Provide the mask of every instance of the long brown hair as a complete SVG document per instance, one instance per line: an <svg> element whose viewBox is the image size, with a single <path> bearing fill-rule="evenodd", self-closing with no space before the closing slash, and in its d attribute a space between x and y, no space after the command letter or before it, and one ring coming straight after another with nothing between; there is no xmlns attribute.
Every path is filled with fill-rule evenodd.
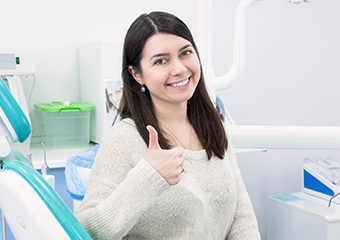
<svg viewBox="0 0 340 240"><path fill-rule="evenodd" d="M152 13L140 15L132 24L128 30L124 41L122 65L123 93L121 103L120 112L122 118L132 118L136 125L137 129L146 143L148 145L149 135L146 126L151 125L157 130L159 139L160 146L164 149L169 149L172 147L162 132L155 114L149 91L145 85L145 92L141 92L141 87L129 72L128 68L131 66L137 71L141 72L140 63L145 42L153 35L157 33L167 33L176 35L190 41L196 52L198 54L197 48L192 35L185 23L175 16L171 14L163 12L150 12ZM205 150L209 159L214 155L223 160L228 143L225 131L221 119L208 94L201 66L201 78L193 95L188 101L188 106L187 110L188 118Z"/></svg>

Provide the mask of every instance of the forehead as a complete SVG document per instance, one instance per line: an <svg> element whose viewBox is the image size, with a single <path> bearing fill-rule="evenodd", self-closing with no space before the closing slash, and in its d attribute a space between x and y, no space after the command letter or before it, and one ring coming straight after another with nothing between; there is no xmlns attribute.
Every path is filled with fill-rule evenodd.
<svg viewBox="0 0 340 240"><path fill-rule="evenodd" d="M176 35L163 33L159 33L150 37L146 42L144 46L143 53L143 57L146 57L151 56L155 54L169 54L172 52L177 52L186 45L191 44L190 41Z"/></svg>

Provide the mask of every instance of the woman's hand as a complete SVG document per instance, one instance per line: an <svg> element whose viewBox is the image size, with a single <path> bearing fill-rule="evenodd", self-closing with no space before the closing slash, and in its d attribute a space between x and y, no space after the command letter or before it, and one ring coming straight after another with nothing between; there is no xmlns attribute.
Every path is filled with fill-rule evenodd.
<svg viewBox="0 0 340 240"><path fill-rule="evenodd" d="M147 152L145 156L145 160L150 163L163 178L171 185L175 185L180 181L182 172L183 172L182 164L184 160L183 156L184 150L183 148L179 147L174 148L169 150L162 149L159 145L158 138L158 134L156 130L151 126L149 125L146 127L149 132L149 147Z"/></svg>

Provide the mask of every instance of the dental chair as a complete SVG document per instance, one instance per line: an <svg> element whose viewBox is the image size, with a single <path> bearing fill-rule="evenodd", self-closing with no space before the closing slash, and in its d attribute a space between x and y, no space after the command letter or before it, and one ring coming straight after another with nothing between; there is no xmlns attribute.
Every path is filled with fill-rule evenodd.
<svg viewBox="0 0 340 240"><path fill-rule="evenodd" d="M59 196L40 174L35 170L25 156L19 152L11 149L8 141L17 142L24 142L31 133L31 130L29 122L9 90L6 84L0 77L0 206L3 216L2 225L7 223L16 240L25 239L62 239L91 239L91 238ZM2 226L2 240L6 240L6 227Z"/></svg>

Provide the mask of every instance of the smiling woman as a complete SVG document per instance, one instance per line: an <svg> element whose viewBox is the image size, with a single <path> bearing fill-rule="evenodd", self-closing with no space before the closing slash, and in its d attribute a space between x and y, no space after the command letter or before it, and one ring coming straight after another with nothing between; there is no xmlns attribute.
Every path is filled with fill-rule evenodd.
<svg viewBox="0 0 340 240"><path fill-rule="evenodd" d="M260 239L255 215L238 168L233 148L228 139L219 115L208 96L197 48L189 29L181 20L171 14L163 12L153 12L149 14L143 14L134 21L127 32L124 44L122 74L124 84L120 112L122 120L112 127L101 145L94 162L88 187L83 201L76 215L79 220L94 239L201 239L256 240Z"/></svg>
<svg viewBox="0 0 340 240"><path fill-rule="evenodd" d="M171 34L160 33L162 34L155 34L148 39L145 44L141 61L141 72L130 66L129 68L130 72L137 82L146 86L150 93L154 107L156 108L186 108L187 102L192 96L200 79L200 64L196 52L188 40Z"/></svg>

